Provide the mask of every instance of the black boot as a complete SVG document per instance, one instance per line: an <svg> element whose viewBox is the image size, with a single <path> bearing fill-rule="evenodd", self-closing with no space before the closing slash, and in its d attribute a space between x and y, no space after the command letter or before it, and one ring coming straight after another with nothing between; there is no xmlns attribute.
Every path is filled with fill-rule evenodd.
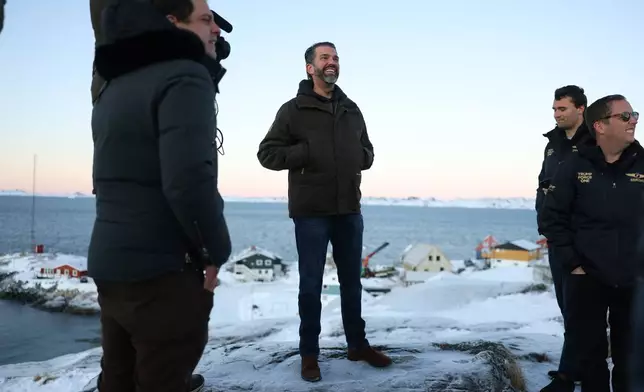
<svg viewBox="0 0 644 392"><path fill-rule="evenodd" d="M574 392L575 387L575 383L571 380L561 374L557 373L552 379L552 381L546 386L539 391L541 392Z"/></svg>
<svg viewBox="0 0 644 392"><path fill-rule="evenodd" d="M199 374L194 374L191 376L190 385L190 392L201 392L204 390L205 384L205 380L203 376Z"/></svg>

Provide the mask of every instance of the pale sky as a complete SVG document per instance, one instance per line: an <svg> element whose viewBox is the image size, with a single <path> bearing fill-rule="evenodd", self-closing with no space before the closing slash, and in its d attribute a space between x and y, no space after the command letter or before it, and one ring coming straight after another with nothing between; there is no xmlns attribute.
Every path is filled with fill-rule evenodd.
<svg viewBox="0 0 644 392"><path fill-rule="evenodd" d="M339 86L362 108L375 150L375 166L363 175L363 196L503 197L518 196L533 197L546 139L541 135L554 127L551 107L555 88L574 83L585 88L590 102L604 95L618 93L627 96L635 110L644 111L644 57L642 50L644 3L637 1L488 0L420 1L330 0L322 2L298 2L291 0L210 1L210 6L229 20L235 29L225 37L232 43L232 54L223 64L229 70L221 85L219 127L223 130L225 154L219 161L220 189L225 196L284 196L287 188L287 172L275 173L262 168L256 158L257 148L281 104L296 95L299 81L305 77L304 50L317 41L334 41L340 57ZM94 44L87 1L8 0L6 26L0 37L0 189L31 189L33 154L38 154L38 192L90 192L92 159L90 83Z"/></svg>

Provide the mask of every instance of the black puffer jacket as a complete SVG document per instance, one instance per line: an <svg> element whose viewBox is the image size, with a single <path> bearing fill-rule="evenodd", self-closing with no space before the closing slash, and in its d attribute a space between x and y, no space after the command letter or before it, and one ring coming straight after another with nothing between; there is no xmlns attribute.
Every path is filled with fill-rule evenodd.
<svg viewBox="0 0 644 392"><path fill-rule="evenodd" d="M617 162L608 165L600 148L587 146L562 164L552 180L550 189L545 198L541 214L541 227L556 255L557 259L568 273L580 266L589 274L610 286L629 286L634 284L637 268L643 257L639 243L642 237L644 204L644 151L638 142L634 142L623 153Z"/></svg>
<svg viewBox="0 0 644 392"><path fill-rule="evenodd" d="M538 186L536 196L536 203L535 207L537 214L537 222L539 222L539 217L545 194L547 193L551 181L558 169L560 164L564 162L570 155L577 152L580 146L595 145L595 139L591 136L585 122L578 129L572 138L568 139L564 130L558 127L543 135L549 140L544 151L544 156L541 170L538 177ZM539 225L538 229L540 234L543 234Z"/></svg>
<svg viewBox="0 0 644 392"><path fill-rule="evenodd" d="M215 91L211 77L202 62L205 55L203 44L193 33L176 28L147 2L120 1L106 8L103 15L102 40L96 50L95 63L98 72L107 81L94 106L92 117L94 148L93 178L97 213L88 254L89 274L96 279L111 281L140 281L185 268L187 260L200 267L204 264L222 265L228 258L232 247L223 213L224 203L217 189L217 155L214 146L216 123L214 104Z"/></svg>

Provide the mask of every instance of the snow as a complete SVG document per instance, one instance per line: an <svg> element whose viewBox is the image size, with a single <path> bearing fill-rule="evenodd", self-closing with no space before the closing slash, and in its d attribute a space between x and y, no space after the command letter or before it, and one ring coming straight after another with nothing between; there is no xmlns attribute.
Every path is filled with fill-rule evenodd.
<svg viewBox="0 0 644 392"><path fill-rule="evenodd" d="M54 268L66 265L82 270L87 268L86 258L80 256L60 254L61 255L47 254L15 255L0 256L0 274L14 273L10 279L15 285L7 284L5 279L4 286L0 288L5 291L36 292L40 297L40 307L51 309L61 309L66 308L72 312L93 313L99 311L96 288L91 278L87 278L87 282L83 282L78 278L62 276L58 276L47 278L38 278L41 268Z"/></svg>
<svg viewBox="0 0 644 392"><path fill-rule="evenodd" d="M385 369L376 369L359 362L350 362L344 359L344 338L341 320L339 298L331 298L323 309L320 341L322 380L314 385L302 381L299 376L297 298L297 280L292 278L280 282L235 284L224 281L216 290L210 325L210 340L196 371L203 374L213 391L235 390L258 391L411 391L456 390L454 383L465 383L470 375L480 376L486 367L485 356L449 349L451 344L480 341L501 343L514 355L527 383L526 391L537 391L548 382L547 371L555 368L562 342L562 330L559 311L552 289L540 292L524 290L534 284L531 268L508 268L462 273L440 273L423 283L404 288L396 287L388 294L378 297L363 294L363 316L367 324L367 334L372 345L379 346L393 358L395 364ZM78 392L99 373L100 348L40 362L0 366L0 391L25 392Z"/></svg>
<svg viewBox="0 0 644 392"><path fill-rule="evenodd" d="M38 279L37 276L41 267L48 268L54 268L67 265L77 268L86 270L87 266L86 258L81 256L61 254L40 254L26 255L22 256L13 254L11 255L0 256L0 271L5 273L16 272L12 279L25 282L25 288L32 288L39 284L43 289L48 289L53 286L57 286L58 290L77 290L81 292L95 292L95 287L90 277L89 283L81 283L79 279L62 277Z"/></svg>
<svg viewBox="0 0 644 392"><path fill-rule="evenodd" d="M510 243L528 251L538 250L541 246L531 241L523 239L518 240L510 241L512 242Z"/></svg>
<svg viewBox="0 0 644 392"><path fill-rule="evenodd" d="M274 260L278 259L281 260L281 257L270 251L260 247L254 246L245 249L230 258L229 262L231 263L248 258L248 257L256 255L261 255L269 258Z"/></svg>
<svg viewBox="0 0 644 392"><path fill-rule="evenodd" d="M89 195L81 192L65 193L38 193L34 194L38 197L52 197L75 198L91 198L95 196L91 194ZM34 195L32 192L28 192L24 190L18 189L11 190L0 190L0 196L18 196L31 197Z"/></svg>
<svg viewBox="0 0 644 392"><path fill-rule="evenodd" d="M419 197L395 198L383 197L362 197L362 205L369 205L402 206L411 207L435 207L458 208L483 208L506 209L534 209L535 202L533 198L522 197L500 198L479 198L467 199L463 198L449 199L439 199L432 197L421 198ZM223 196L224 200L228 202L271 203L287 203L287 197L256 197L234 196ZM79 192L73 193L36 193L36 196L47 197L91 198L95 195ZM0 190L0 196L32 196L32 193L22 190Z"/></svg>

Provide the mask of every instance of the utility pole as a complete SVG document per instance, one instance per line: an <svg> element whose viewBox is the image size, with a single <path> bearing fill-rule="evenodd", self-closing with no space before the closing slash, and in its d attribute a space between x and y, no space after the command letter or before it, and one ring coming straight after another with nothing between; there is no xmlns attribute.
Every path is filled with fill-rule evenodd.
<svg viewBox="0 0 644 392"><path fill-rule="evenodd" d="M37 157L38 156L34 155L33 160L33 167L32 190L32 200L31 223L31 236L32 252L36 252L35 228L35 217L36 195L36 173Z"/></svg>

